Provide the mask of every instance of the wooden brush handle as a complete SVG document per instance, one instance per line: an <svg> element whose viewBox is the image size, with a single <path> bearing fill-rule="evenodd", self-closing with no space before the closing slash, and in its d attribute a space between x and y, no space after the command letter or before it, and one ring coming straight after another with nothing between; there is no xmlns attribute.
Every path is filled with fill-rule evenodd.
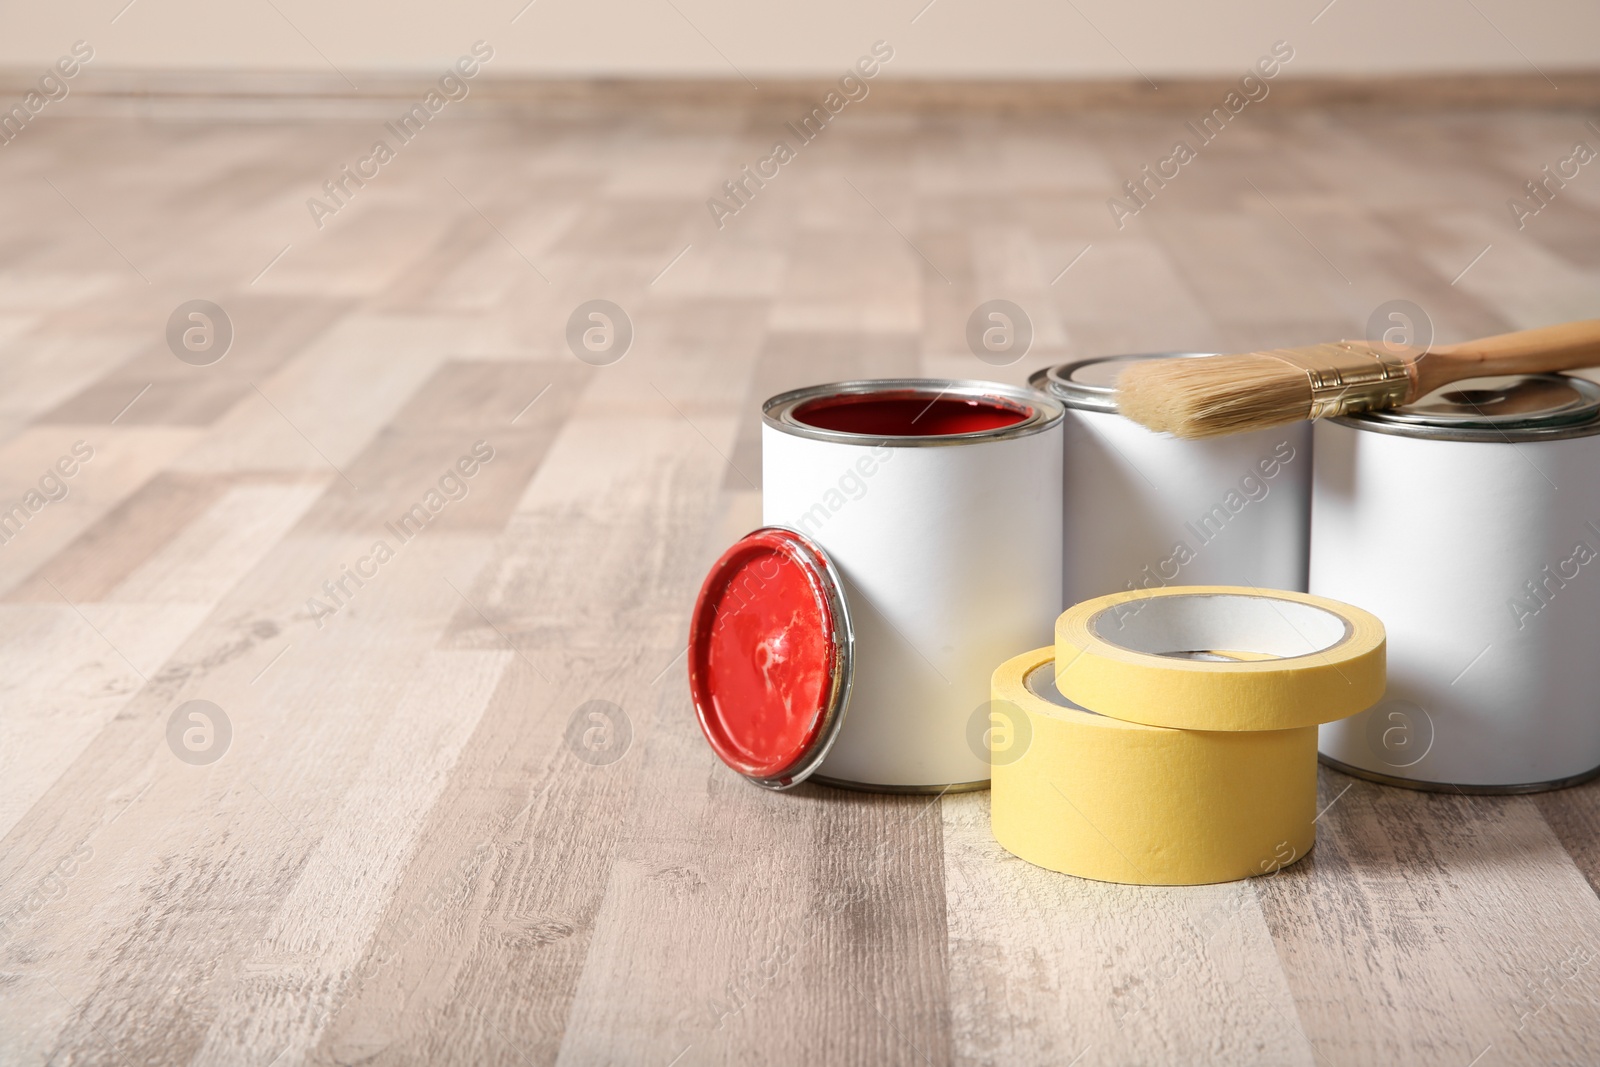
<svg viewBox="0 0 1600 1067"><path fill-rule="evenodd" d="M1600 365L1600 319L1589 319L1504 334L1461 343L1434 347L1416 362L1416 391L1409 399L1415 399L1445 385L1468 378L1501 375L1564 371Z"/></svg>

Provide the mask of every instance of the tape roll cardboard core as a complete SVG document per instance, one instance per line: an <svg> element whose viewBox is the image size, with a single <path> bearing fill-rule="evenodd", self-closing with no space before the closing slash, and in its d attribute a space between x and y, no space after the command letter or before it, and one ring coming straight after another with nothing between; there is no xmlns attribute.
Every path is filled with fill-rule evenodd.
<svg viewBox="0 0 1600 1067"><path fill-rule="evenodd" d="M1250 651L1264 658L1286 659L1326 651L1348 637L1351 628L1341 616L1314 605L1259 596L1195 593L1151 599L1138 612L1124 618L1111 606L1091 617L1089 627L1103 641L1133 651L1169 656L1219 649Z"/></svg>

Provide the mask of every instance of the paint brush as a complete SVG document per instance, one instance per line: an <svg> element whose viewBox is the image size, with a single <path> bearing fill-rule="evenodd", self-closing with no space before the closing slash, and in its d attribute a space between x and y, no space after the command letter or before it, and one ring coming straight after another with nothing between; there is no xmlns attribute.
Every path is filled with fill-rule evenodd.
<svg viewBox="0 0 1600 1067"><path fill-rule="evenodd" d="M1188 359L1153 360L1132 365L1119 377L1116 398L1121 414L1151 429L1190 439L1227 435L1308 419L1316 419L1407 404L1451 383L1484 376L1552 372L1600 365L1600 318L1515 332L1467 342L1424 349L1364 341L1344 341L1303 347Z"/></svg>

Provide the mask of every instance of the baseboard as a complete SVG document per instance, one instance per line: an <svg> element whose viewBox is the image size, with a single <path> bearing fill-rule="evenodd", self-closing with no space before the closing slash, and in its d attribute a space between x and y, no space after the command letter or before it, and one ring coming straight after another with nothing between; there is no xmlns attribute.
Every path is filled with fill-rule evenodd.
<svg viewBox="0 0 1600 1067"><path fill-rule="evenodd" d="M432 79L414 75L351 72L355 87L336 74L229 71L162 71L87 69L68 85L79 113L278 115L383 113L399 101L418 102L433 86ZM1159 78L1154 86L1142 80L938 80L882 77L869 84L875 107L947 113L1067 113L1091 110L1188 111L1217 107L1236 81L1217 78ZM1585 109L1600 107L1600 70L1515 74L1503 73L1360 77L1281 77L1267 84L1276 108L1348 107L1382 109L1516 108ZM816 106L835 84L823 79L757 79L758 89L738 79L612 78L576 79L486 75L472 81L466 106L504 110L549 107L709 108L745 111ZM9 105L35 86L38 71L0 69L0 101Z"/></svg>

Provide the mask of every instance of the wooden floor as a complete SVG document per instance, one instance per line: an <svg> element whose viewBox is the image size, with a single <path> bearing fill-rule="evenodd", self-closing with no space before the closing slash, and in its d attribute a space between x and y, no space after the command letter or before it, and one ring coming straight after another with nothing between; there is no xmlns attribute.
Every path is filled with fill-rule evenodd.
<svg viewBox="0 0 1600 1067"><path fill-rule="evenodd" d="M781 796L746 785L715 760L693 724L682 654L688 610L706 565L759 518L759 401L790 385L861 375L1024 376L1064 357L1134 350L1236 348L1356 336L1384 300L1416 301L1444 341L1600 313L1600 163L1587 166L1519 233L1505 201L1596 133L1578 112L1324 112L1253 107L1118 230L1105 200L1188 133L1175 115L1002 118L873 110L852 106L718 230L704 202L784 135L781 114L672 108L655 115L577 109L557 117L460 109L437 118L317 229L305 202L385 133L378 118L231 121L45 112L0 154L0 506L23 505L0 561L0 1062L11 1064L1118 1064L1550 1064L1600 1061L1600 783L1545 796L1492 798L1403 792L1323 771L1319 844L1310 858L1269 879L1199 888L1132 889L1047 874L1001 852L989 833L986 794L891 798L805 787ZM1037 336L1021 362L994 369L966 349L966 316L993 296L1021 304ZM567 348L568 315L596 297L624 307L636 335L620 361L594 367ZM233 324L231 350L208 366L179 361L165 335L174 308L213 300ZM419 503L430 521L396 532Z"/></svg>

